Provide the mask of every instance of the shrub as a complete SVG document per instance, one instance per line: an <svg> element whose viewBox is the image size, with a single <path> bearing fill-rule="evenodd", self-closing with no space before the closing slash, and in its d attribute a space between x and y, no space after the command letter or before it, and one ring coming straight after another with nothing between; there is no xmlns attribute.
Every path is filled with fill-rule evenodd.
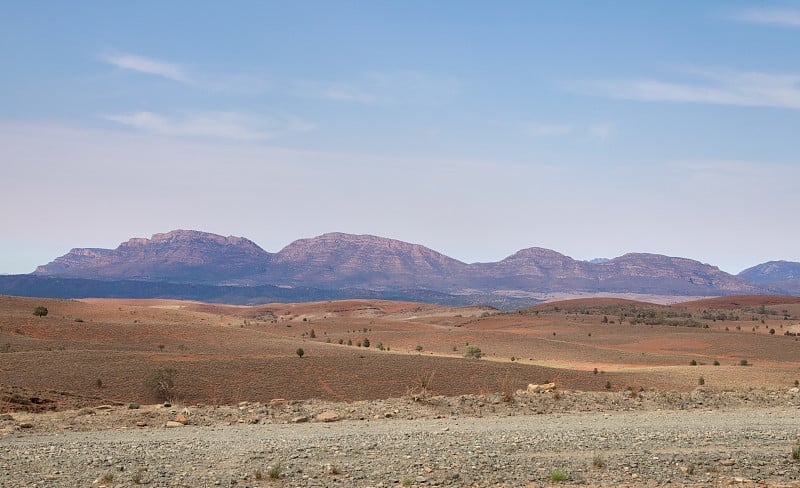
<svg viewBox="0 0 800 488"><path fill-rule="evenodd" d="M474 345L468 345L464 354L464 358L469 358L480 359L483 355L481 350L478 346Z"/></svg>
<svg viewBox="0 0 800 488"><path fill-rule="evenodd" d="M164 367L151 372L145 377L144 382L145 387L155 396L160 400L168 400L173 397L175 384L174 380L175 372L175 368Z"/></svg>
<svg viewBox="0 0 800 488"><path fill-rule="evenodd" d="M301 358L303 357L304 353L304 352L303 348L299 348L296 350L296 354Z"/></svg>
<svg viewBox="0 0 800 488"><path fill-rule="evenodd" d="M690 361L690 365L692 366L696 366L697 365L697 361L693 359L693 360Z"/></svg>
<svg viewBox="0 0 800 488"><path fill-rule="evenodd" d="M311 329L310 334L309 333L311 339L312 338L316 338L315 330L313 329Z"/></svg>
<svg viewBox="0 0 800 488"><path fill-rule="evenodd" d="M368 348L370 347L370 342L368 338L364 338L364 339L362 342L363 347Z"/></svg>
<svg viewBox="0 0 800 488"><path fill-rule="evenodd" d="M610 390L612 386L610 381L607 381L605 384L605 389Z"/></svg>
<svg viewBox="0 0 800 488"><path fill-rule="evenodd" d="M33 312L33 315L41 317L48 315L48 310L46 307L42 306L36 306Z"/></svg>
<svg viewBox="0 0 800 488"><path fill-rule="evenodd" d="M716 366L720 366L720 362L718 360L714 360L713 365Z"/></svg>
<svg viewBox="0 0 800 488"><path fill-rule="evenodd" d="M800 444L796 444L798 445L793 446L791 454L792 459L795 460L800 460Z"/></svg>
<svg viewBox="0 0 800 488"><path fill-rule="evenodd" d="M739 364L741 365L739 366L749 366L748 360L746 359L742 359Z"/></svg>
<svg viewBox="0 0 800 488"><path fill-rule="evenodd" d="M421 352L423 350L423 346L421 345L417 345L415 348L415 349L417 352Z"/></svg>
<svg viewBox="0 0 800 488"><path fill-rule="evenodd" d="M701 376L698 381L698 384L702 386L703 385L705 384L705 381L703 376Z"/></svg>
<svg viewBox="0 0 800 488"><path fill-rule="evenodd" d="M281 475L282 471L281 465L282 464L278 463L274 466L272 466L268 467L268 475L270 479L279 479Z"/></svg>
<svg viewBox="0 0 800 488"><path fill-rule="evenodd" d="M558 469L553 469L555 470L552 470L549 476L550 481L556 482L560 482L565 481L569 478L566 472L562 470Z"/></svg>
<svg viewBox="0 0 800 488"><path fill-rule="evenodd" d="M593 457L592 464L592 466L599 469L604 467L606 463L604 457L601 455L603 454L595 453Z"/></svg>

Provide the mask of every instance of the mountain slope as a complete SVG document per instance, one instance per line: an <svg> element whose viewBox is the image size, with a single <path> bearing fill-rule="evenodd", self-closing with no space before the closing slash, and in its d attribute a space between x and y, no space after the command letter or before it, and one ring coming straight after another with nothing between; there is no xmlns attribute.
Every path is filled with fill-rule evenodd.
<svg viewBox="0 0 800 488"><path fill-rule="evenodd" d="M795 295L800 293L800 263L780 260L782 261L771 261L757 265L740 272L737 276L758 284L764 286L768 286L776 291Z"/></svg>
<svg viewBox="0 0 800 488"><path fill-rule="evenodd" d="M756 283L762 283L767 284L800 279L800 262L778 261L770 261L752 267L740 272L737 276Z"/></svg>
<svg viewBox="0 0 800 488"><path fill-rule="evenodd" d="M630 254L600 262L579 261L554 251L535 247L521 250L498 262L466 264L420 245L375 236L332 233L293 242L275 254L265 251L249 240L194 231L178 230L144 239L132 239L113 250L99 249L77 249L36 270L35 275L59 277L116 280L139 280L194 284L302 287L331 290L354 289L379 291L424 290L437 293L511 296L523 294L565 292L594 293L600 292L706 296L766 292L767 288L724 272L713 266L688 259L651 254Z"/></svg>
<svg viewBox="0 0 800 488"><path fill-rule="evenodd" d="M273 262L282 279L293 284L311 284L337 288L346 287L365 287L375 289L419 288L438 289L448 289L448 279L452 280L467 269L467 265L423 246L375 236L338 233L329 233L314 238L298 240L288 245L274 256Z"/></svg>
<svg viewBox="0 0 800 488"><path fill-rule="evenodd" d="M153 235L151 239L133 238L113 250L78 248L46 265L38 267L34 274L75 278L104 279L140 279L161 281L211 283L223 283L229 281L247 281L250 276L264 274L273 256L251 241L240 237L226 237L203 232L184 230L176 230L166 233Z"/></svg>

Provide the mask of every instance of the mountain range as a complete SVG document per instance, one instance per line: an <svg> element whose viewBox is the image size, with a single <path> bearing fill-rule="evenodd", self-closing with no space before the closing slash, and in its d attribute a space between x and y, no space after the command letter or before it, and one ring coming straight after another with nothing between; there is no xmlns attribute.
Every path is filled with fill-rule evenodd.
<svg viewBox="0 0 800 488"><path fill-rule="evenodd" d="M800 292L800 263L776 261L756 266L734 276L711 265L684 258L633 252L616 258L580 261L551 250L534 247L521 250L498 262L465 263L420 245L376 236L333 233L295 241L276 253L266 251L248 239L189 230L176 230L147 238L133 238L113 249L77 248L36 269L31 275L17 275L17 290L24 283L28 289L52 287L53 279L61 280L62 287L83 289L83 295L91 291L91 282L103 296L113 292L112 281L117 283L115 296L124 295L120 290L140 290L135 294L171 295L192 298L191 286L202 299L219 295L234 296L233 302L251 302L257 298L287 300L346 298L352 296L415 298L424 301L467 303L502 301L506 306L519 304L514 299L557 293L601 293L697 296L774 293L795 294ZM12 276L0 278L0 293L8 292ZM246 299L235 299L237 294L250 296Z"/></svg>

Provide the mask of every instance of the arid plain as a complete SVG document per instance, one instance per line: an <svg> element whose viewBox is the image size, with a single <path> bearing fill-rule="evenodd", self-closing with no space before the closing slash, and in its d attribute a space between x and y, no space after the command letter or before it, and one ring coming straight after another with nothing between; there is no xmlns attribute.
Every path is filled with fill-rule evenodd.
<svg viewBox="0 0 800 488"><path fill-rule="evenodd" d="M548 303L533 308L505 313L482 307L457 308L415 303L358 300L244 307L161 300L62 300L0 296L0 379L4 392L3 410L25 407L9 400L14 392L40 399L30 409L83 407L108 401L154 403L160 400L143 384L147 375L160 368L174 369L173 395L182 403L233 404L243 401L267 402L275 398L343 401L403 397L425 382L430 394L450 396L524 389L529 384L553 382L562 390L633 390L690 391L701 385L711 391L793 388L800 373L800 297L744 296L712 299L668 306L614 299L587 299ZM468 344L481 348L482 359L465 359ZM32 313L36 306L46 306L49 315L40 318Z"/></svg>

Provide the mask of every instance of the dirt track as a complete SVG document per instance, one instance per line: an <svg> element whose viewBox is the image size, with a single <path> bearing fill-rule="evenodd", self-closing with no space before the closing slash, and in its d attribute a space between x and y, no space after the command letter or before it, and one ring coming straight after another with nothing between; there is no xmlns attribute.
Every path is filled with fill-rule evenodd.
<svg viewBox="0 0 800 488"><path fill-rule="evenodd" d="M137 482L152 486L177 487L236 486L546 486L562 472L568 484L615 486L689 486L752 486L800 486L800 465L790 455L800 436L797 407L787 408L740 408L729 410L563 413L509 417L473 417L407 420L390 418L324 423L195 426L57 433L17 433L0 437L0 487L137 486Z"/></svg>

